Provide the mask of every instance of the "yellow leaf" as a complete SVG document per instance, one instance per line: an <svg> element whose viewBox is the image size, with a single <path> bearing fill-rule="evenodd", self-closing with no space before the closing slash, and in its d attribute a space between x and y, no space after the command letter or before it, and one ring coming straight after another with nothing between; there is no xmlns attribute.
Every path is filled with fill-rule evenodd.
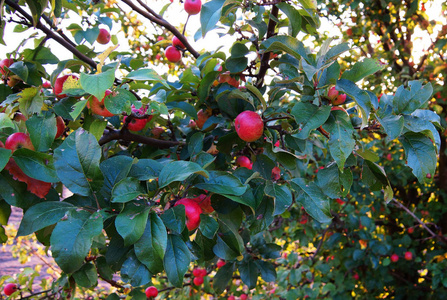
<svg viewBox="0 0 447 300"><path fill-rule="evenodd" d="M113 51L120 45L118 44L114 46L111 46L105 51L96 57L100 60L100 62L97 66L97 70L96 74L98 74L102 72L102 68L106 59L111 53Z"/></svg>

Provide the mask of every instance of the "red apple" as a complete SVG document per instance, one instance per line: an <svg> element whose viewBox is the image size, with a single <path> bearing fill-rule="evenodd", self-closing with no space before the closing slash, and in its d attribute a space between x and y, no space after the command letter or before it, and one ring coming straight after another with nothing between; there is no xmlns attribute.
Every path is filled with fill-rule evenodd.
<svg viewBox="0 0 447 300"><path fill-rule="evenodd" d="M163 36L158 36L157 39L157 41L161 41L165 39L164 38Z"/></svg>
<svg viewBox="0 0 447 300"><path fill-rule="evenodd" d="M339 105L343 104L346 100L347 95L345 94L339 94L332 102L333 105Z"/></svg>
<svg viewBox="0 0 447 300"><path fill-rule="evenodd" d="M175 206L180 205L184 205L185 207L186 221L186 225L189 231L196 229L199 226L200 222L200 215L202 211L202 210L198 204L193 200L188 198L182 198L176 202Z"/></svg>
<svg viewBox="0 0 447 300"><path fill-rule="evenodd" d="M143 129L146 125L152 118L152 115L151 115L147 118L142 119L132 118L132 119L128 124L128 129L132 131L139 131ZM139 109L132 108L132 112L138 115L143 115L145 114L145 110L141 108ZM123 119L123 123L125 123L127 118L126 115Z"/></svg>
<svg viewBox="0 0 447 300"><path fill-rule="evenodd" d="M27 116L26 118L22 113L18 112L16 114L15 112L14 118L13 118L15 122L19 122L21 121L25 122L27 120Z"/></svg>
<svg viewBox="0 0 447 300"><path fill-rule="evenodd" d="M204 124L208 119L211 115L211 109L205 109L207 110L200 109L197 113L197 119L195 122L196 126L200 129L202 129Z"/></svg>
<svg viewBox="0 0 447 300"><path fill-rule="evenodd" d="M198 286L202 285L204 281L203 277L195 277L193 281L194 283L194 285Z"/></svg>
<svg viewBox="0 0 447 300"><path fill-rule="evenodd" d="M251 170L252 168L252 163L248 157L244 156L239 156L236 160L236 165L239 167L244 167Z"/></svg>
<svg viewBox="0 0 447 300"><path fill-rule="evenodd" d="M414 227L409 227L407 230L408 233L411 234L414 232Z"/></svg>
<svg viewBox="0 0 447 300"><path fill-rule="evenodd" d="M353 278L358 281L359 280L359 276L357 272L354 272L353 274Z"/></svg>
<svg viewBox="0 0 447 300"><path fill-rule="evenodd" d="M246 294L241 294L240 296L240 300L246 300L248 297L248 295Z"/></svg>
<svg viewBox="0 0 447 300"><path fill-rule="evenodd" d="M170 46L166 48L165 53L166 58L171 62L176 63L180 61L182 57L182 53L176 48L174 46Z"/></svg>
<svg viewBox="0 0 447 300"><path fill-rule="evenodd" d="M185 0L184 4L184 8L186 12L190 15L195 15L199 13L200 13L202 4L201 1L202 0Z"/></svg>
<svg viewBox="0 0 447 300"><path fill-rule="evenodd" d="M237 88L239 87L239 81L236 79L230 76L230 72L228 71L225 72L219 75L218 81L219 83L223 83L225 82Z"/></svg>
<svg viewBox="0 0 447 300"><path fill-rule="evenodd" d="M335 100L339 93L333 85L329 90L327 96L331 102L334 100Z"/></svg>
<svg viewBox="0 0 447 300"><path fill-rule="evenodd" d="M195 198L191 198L201 207L203 213L208 214L213 212L214 210L214 209L211 205L211 196L208 196L204 194L202 194Z"/></svg>
<svg viewBox="0 0 447 300"><path fill-rule="evenodd" d="M101 29L100 30L96 41L100 44L102 44L104 45L109 43L111 38L111 36L108 30L103 28Z"/></svg>
<svg viewBox="0 0 447 300"><path fill-rule="evenodd" d="M9 283L5 285L3 290L5 295L8 296L9 296L18 290L17 284L13 283Z"/></svg>
<svg viewBox="0 0 447 300"><path fill-rule="evenodd" d="M47 89L51 88L51 83L49 81L45 81L44 83L43 81L42 87Z"/></svg>
<svg viewBox="0 0 447 300"><path fill-rule="evenodd" d="M0 72L3 76L4 75L8 72L8 70L4 68L6 67L9 68L14 62L14 60L12 59L4 59L0 61Z"/></svg>
<svg viewBox="0 0 447 300"><path fill-rule="evenodd" d="M65 75L56 79L53 89L53 91L57 98L60 99L67 97L67 95L66 94L62 94L63 88L63 86L68 77L78 80L79 78L78 76L73 74L68 74L70 75Z"/></svg>
<svg viewBox="0 0 447 300"><path fill-rule="evenodd" d="M390 258L392 262L397 262L399 260L399 256L396 254L392 254Z"/></svg>
<svg viewBox="0 0 447 300"><path fill-rule="evenodd" d="M198 277L203 277L207 275L206 269L200 268L196 267L198 268L194 268L193 272L193 276Z"/></svg>
<svg viewBox="0 0 447 300"><path fill-rule="evenodd" d="M184 49L186 48L182 42L181 43L180 39L175 36L174 36L172 40L172 45L177 48Z"/></svg>
<svg viewBox="0 0 447 300"><path fill-rule="evenodd" d="M281 171L279 167L274 167L272 170L272 179L275 181L279 180L281 176Z"/></svg>
<svg viewBox="0 0 447 300"><path fill-rule="evenodd" d="M412 252L408 251L406 252L405 252L404 256L405 260L410 261L413 259L413 255Z"/></svg>
<svg viewBox="0 0 447 300"><path fill-rule="evenodd" d="M158 290L157 288L153 286L149 286L145 291L145 293L147 297L147 298L156 297L158 294Z"/></svg>
<svg viewBox="0 0 447 300"><path fill-rule="evenodd" d="M345 203L342 199L338 198L337 197L336 201L339 205L343 205Z"/></svg>
<svg viewBox="0 0 447 300"><path fill-rule="evenodd" d="M64 133L65 129L66 128L65 123L62 117L61 116L57 116L56 121L57 128L57 132L55 138L56 139L60 137Z"/></svg>
<svg viewBox="0 0 447 300"><path fill-rule="evenodd" d="M92 95L89 99L87 103L87 107L91 109L92 113L95 114L106 117L110 117L114 116L105 106L105 98L112 93L110 90L106 90L105 93L104 98L100 101L94 96Z"/></svg>
<svg viewBox="0 0 447 300"><path fill-rule="evenodd" d="M243 140L247 142L252 142L258 140L263 134L264 127L264 123L262 119L256 112L250 111L244 111L237 116L235 120L235 125L236 131L239 137Z"/></svg>
<svg viewBox="0 0 447 300"><path fill-rule="evenodd" d="M155 57L156 60L160 60L161 58L161 54L157 53Z"/></svg>
<svg viewBox="0 0 447 300"><path fill-rule="evenodd" d="M224 260L220 259L219 259L216 265L218 267L216 268L220 268L223 267L226 263Z"/></svg>
<svg viewBox="0 0 447 300"><path fill-rule="evenodd" d="M5 148L14 151L21 148L26 148L34 151L35 149L28 134L18 132L12 134L6 139L5 144Z"/></svg>

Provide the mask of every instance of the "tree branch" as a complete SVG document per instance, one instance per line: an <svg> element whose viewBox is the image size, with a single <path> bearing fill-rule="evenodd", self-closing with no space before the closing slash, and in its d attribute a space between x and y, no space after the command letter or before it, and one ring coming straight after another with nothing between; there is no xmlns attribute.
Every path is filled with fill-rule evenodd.
<svg viewBox="0 0 447 300"><path fill-rule="evenodd" d="M164 149L183 144L177 141L171 141L161 140L135 134L130 132L124 128L124 130L116 131L118 130L106 130L104 134L99 141L99 145L101 146L111 141L115 140L119 140L131 142L134 141L140 143L146 144L162 149Z"/></svg>

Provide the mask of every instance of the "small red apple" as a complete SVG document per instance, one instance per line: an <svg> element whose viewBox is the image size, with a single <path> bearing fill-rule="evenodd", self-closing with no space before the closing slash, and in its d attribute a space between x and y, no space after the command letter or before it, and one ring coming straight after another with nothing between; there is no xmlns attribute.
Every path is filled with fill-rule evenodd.
<svg viewBox="0 0 447 300"><path fill-rule="evenodd" d="M216 268L220 268L223 267L226 263L224 260L220 259L219 259L216 265L218 267Z"/></svg>
<svg viewBox="0 0 447 300"><path fill-rule="evenodd" d="M211 205L211 196L208 196L204 194L202 194L195 198L191 198L201 207L203 213L208 214L213 212L214 210L214 209Z"/></svg>
<svg viewBox="0 0 447 300"><path fill-rule="evenodd" d="M308 220L308 216L306 215L302 215L300 219L299 223L303 225L307 224Z"/></svg>
<svg viewBox="0 0 447 300"><path fill-rule="evenodd" d="M279 180L281 177L281 171L279 167L274 167L272 170L272 179L275 181Z"/></svg>
<svg viewBox="0 0 447 300"><path fill-rule="evenodd" d="M62 117L60 116L59 115L56 119L57 131L55 138L56 139L60 137L64 133L65 129L66 128L65 123Z"/></svg>
<svg viewBox="0 0 447 300"><path fill-rule="evenodd" d="M343 104L346 100L347 95L345 94L339 94L332 102L333 105L339 105Z"/></svg>
<svg viewBox="0 0 447 300"><path fill-rule="evenodd" d="M342 199L338 198L337 197L336 201L339 205L343 205L345 203Z"/></svg>
<svg viewBox="0 0 447 300"><path fill-rule="evenodd" d="M236 165L239 167L244 167L251 170L252 168L252 163L248 157L244 156L239 156L236 160Z"/></svg>
<svg viewBox="0 0 447 300"><path fill-rule="evenodd" d="M35 149L28 134L18 132L12 134L6 139L5 144L5 148L14 151L21 148L26 148L34 151Z"/></svg>
<svg viewBox="0 0 447 300"><path fill-rule="evenodd" d="M184 4L184 8L186 12L190 15L195 15L199 13L200 13L202 5L201 0L185 0Z"/></svg>
<svg viewBox="0 0 447 300"><path fill-rule="evenodd" d="M63 86L66 80L70 77L77 80L80 78L78 76L73 74L68 74L70 75L65 75L56 79L53 89L53 91L57 98L60 99L67 97L67 95L66 94L62 94L63 88Z"/></svg>
<svg viewBox="0 0 447 300"><path fill-rule="evenodd" d="M230 76L230 72L228 71L225 72L219 75L218 81L219 83L223 83L225 82L237 88L239 87L239 81L236 79Z"/></svg>
<svg viewBox="0 0 447 300"><path fill-rule="evenodd" d="M18 290L17 284L13 283L9 283L5 285L3 290L5 295L8 296L9 296Z"/></svg>
<svg viewBox="0 0 447 300"><path fill-rule="evenodd" d="M51 87L51 83L48 81L44 81L46 82L43 82L42 86L43 88L50 89Z"/></svg>
<svg viewBox="0 0 447 300"><path fill-rule="evenodd" d="M91 109L92 113L95 114L106 117L110 117L114 116L105 106L105 98L112 93L110 90L106 90L105 93L104 98L100 101L94 96L92 95L89 99L87 103L87 107Z"/></svg>
<svg viewBox="0 0 447 300"><path fill-rule="evenodd" d="M199 267L195 268L194 268L193 272L193 276L198 277L202 277L207 276L207 273L206 269L202 268L197 268Z"/></svg>
<svg viewBox="0 0 447 300"><path fill-rule="evenodd" d="M334 100L335 100L339 93L333 85L329 90L327 96L331 102Z"/></svg>
<svg viewBox="0 0 447 300"><path fill-rule="evenodd" d="M195 277L193 281L194 283L194 285L198 286L202 285L204 281L203 277Z"/></svg>
<svg viewBox="0 0 447 300"><path fill-rule="evenodd" d="M405 260L410 261L413 259L413 255L412 252L408 251L406 252L405 252L404 256Z"/></svg>
<svg viewBox="0 0 447 300"><path fill-rule="evenodd" d="M128 129L132 131L139 131L143 129L146 125L152 118L152 115L151 115L147 118L142 119L132 118L132 119L128 124ZM145 114L145 110L143 109L138 109L132 108L132 112L138 115L143 115ZM125 123L127 118L126 115L123 119L123 123Z"/></svg>
<svg viewBox="0 0 447 300"><path fill-rule="evenodd" d="M149 286L145 291L145 293L147 297L147 298L156 297L158 294L158 290L157 288L153 286Z"/></svg>
<svg viewBox="0 0 447 300"><path fill-rule="evenodd" d="M157 41L161 41L165 39L164 38L163 36L158 36L157 39Z"/></svg>
<svg viewBox="0 0 447 300"><path fill-rule="evenodd" d="M240 296L240 300L246 300L248 297L248 295L246 294L241 294Z"/></svg>
<svg viewBox="0 0 447 300"><path fill-rule="evenodd" d="M414 232L414 227L409 227L407 230L408 233L411 234Z"/></svg>
<svg viewBox="0 0 447 300"><path fill-rule="evenodd" d="M102 44L104 45L109 43L111 38L111 36L108 30L103 28L101 29L100 30L96 41L100 44Z"/></svg>
<svg viewBox="0 0 447 300"><path fill-rule="evenodd" d="M177 36L174 36L172 40L172 45L177 48L183 49L187 48L184 45Z"/></svg>
<svg viewBox="0 0 447 300"><path fill-rule="evenodd" d="M18 112L16 114L15 112L14 118L13 118L15 122L19 122L21 121L25 122L27 119L27 117L22 114L23 113Z"/></svg>
<svg viewBox="0 0 447 300"><path fill-rule="evenodd" d="M250 111L244 111L237 116L235 120L235 125L236 131L239 137L243 140L247 142L252 142L258 140L263 134L264 127L264 123L262 119L256 112Z"/></svg>
<svg viewBox="0 0 447 300"><path fill-rule="evenodd" d="M356 280L358 281L359 280L359 276L357 272L354 272L352 277Z"/></svg>
<svg viewBox="0 0 447 300"><path fill-rule="evenodd" d="M195 122L196 126L200 129L202 129L204 124L208 119L211 115L211 109L205 109L207 110L200 109L197 113L197 119Z"/></svg>
<svg viewBox="0 0 447 300"><path fill-rule="evenodd" d="M175 206L180 205L184 205L185 207L186 221L186 225L189 231L196 229L199 226L200 222L200 214L202 213L202 209L200 207L194 200L187 198L182 198L176 202Z"/></svg>
<svg viewBox="0 0 447 300"><path fill-rule="evenodd" d="M390 258L392 262L397 262L399 260L399 256L396 254L392 254Z"/></svg>
<svg viewBox="0 0 447 300"><path fill-rule="evenodd" d="M228 296L227 300L235 300L235 296L231 295L229 296Z"/></svg>
<svg viewBox="0 0 447 300"><path fill-rule="evenodd" d="M0 72L3 76L4 75L9 71L5 69L5 67L9 68L14 62L14 60L12 59L4 59L0 61Z"/></svg>
<svg viewBox="0 0 447 300"><path fill-rule="evenodd" d="M165 53L166 58L171 62L176 63L180 61L182 57L182 53L176 48L174 46L170 46L166 48Z"/></svg>

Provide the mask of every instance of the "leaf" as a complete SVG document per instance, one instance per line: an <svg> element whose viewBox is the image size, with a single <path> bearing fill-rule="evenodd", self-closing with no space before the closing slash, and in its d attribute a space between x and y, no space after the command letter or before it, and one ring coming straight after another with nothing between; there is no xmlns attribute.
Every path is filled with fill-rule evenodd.
<svg viewBox="0 0 447 300"><path fill-rule="evenodd" d="M129 173L133 165L134 160L130 157L122 155L117 155L105 160L100 164L100 169L104 177L104 183L101 189L101 194L108 200L111 196L112 191L116 184L129 176L132 177Z"/></svg>
<svg viewBox="0 0 447 300"><path fill-rule="evenodd" d="M301 125L301 130L297 133L291 136L301 139L306 139L309 137L310 131L319 127L325 123L329 116L331 111L331 106L323 106L319 107L310 103L299 102L294 105L291 113L294 117L297 123Z"/></svg>
<svg viewBox="0 0 447 300"><path fill-rule="evenodd" d="M178 109L184 112L192 118L197 119L197 113L194 107L190 104L186 102L178 101L174 101L166 103L166 106L169 110L174 109Z"/></svg>
<svg viewBox="0 0 447 300"><path fill-rule="evenodd" d="M276 273L275 267L269 262L261 260L255 260L255 264L256 264L261 274L262 279L267 282L274 282L276 279L277 274Z"/></svg>
<svg viewBox="0 0 447 300"><path fill-rule="evenodd" d="M221 258L225 260L234 260L238 258L241 254L240 251L236 251L232 248L223 240L221 236L217 235L217 243L214 245L213 250L217 257Z"/></svg>
<svg viewBox="0 0 447 300"><path fill-rule="evenodd" d="M352 82L356 82L362 79L379 71L384 69L387 65L382 63L376 59L369 58L365 58L364 60L360 62L356 62L352 68L351 69L344 72L341 77L342 79L346 79L352 81Z"/></svg>
<svg viewBox="0 0 447 300"><path fill-rule="evenodd" d="M185 206L183 205L178 205L164 211L164 213L160 216L164 224L170 229L179 234L181 234L185 228L186 223Z"/></svg>
<svg viewBox="0 0 447 300"><path fill-rule="evenodd" d="M427 137L421 133L411 133L409 132L400 137L399 140L402 143L405 150L406 160L406 164L411 168L413 173L418 179L419 183L429 182L433 179L437 161L435 148L432 141Z"/></svg>
<svg viewBox="0 0 447 300"><path fill-rule="evenodd" d="M156 274L163 271L163 260L167 247L167 231L161 219L157 215L155 212L150 213L143 234L139 240L135 243L134 248L136 257L148 268L151 273Z"/></svg>
<svg viewBox="0 0 447 300"><path fill-rule="evenodd" d="M274 51L283 51L289 54L298 59L302 58L307 58L307 53L303 43L295 38L293 37L281 35L277 35L269 38L263 42L262 42L261 46L265 48L265 52Z"/></svg>
<svg viewBox="0 0 447 300"><path fill-rule="evenodd" d="M245 87L252 93L254 94L261 103L264 111L267 109L267 105L266 101L263 96L262 94L254 85L247 83Z"/></svg>
<svg viewBox="0 0 447 300"><path fill-rule="evenodd" d="M99 167L99 163L101 156L101 149L95 137L89 133L80 128L68 136L64 141L54 152L54 163L58 177L59 177L64 185L72 192L84 196L88 196L101 187L103 183L103 176Z"/></svg>
<svg viewBox="0 0 447 300"><path fill-rule="evenodd" d="M435 143L437 147L437 149L440 149L441 145L440 135L435 127L430 121L414 116L409 115L405 115L404 117L403 115L404 121L404 129L405 127L404 133L409 132L419 132L423 133L433 140Z"/></svg>
<svg viewBox="0 0 447 300"><path fill-rule="evenodd" d="M51 235L50 243L53 257L60 268L66 273L72 273L77 270L83 265L84 259L90 250L92 244L93 238L101 233L103 228L103 220L100 214L98 213L91 214L83 210L77 211L70 211L66 219L58 222Z"/></svg>
<svg viewBox="0 0 447 300"><path fill-rule="evenodd" d="M208 31L214 29L221 16L222 12L222 8L225 2L225 0L213 0L203 4L201 9L200 18L202 37L204 37Z"/></svg>
<svg viewBox="0 0 447 300"><path fill-rule="evenodd" d="M284 3L278 3L276 6L287 15L289 21L288 28L288 35L294 37L296 37L299 32L300 32L301 26L301 16L297 10L292 6L289 4L282 2Z"/></svg>
<svg viewBox="0 0 447 300"><path fill-rule="evenodd" d="M389 141L393 140L399 136L402 132L404 125L404 120L402 116L393 115L389 115L381 119L377 116L376 116L378 120L387 134L387 141Z"/></svg>
<svg viewBox="0 0 447 300"><path fill-rule="evenodd" d="M343 172L344 166L346 160L351 154L354 149L355 143L353 136L354 130L351 122L348 115L342 111L332 111L331 116L323 127L326 130L330 133L329 146L329 150L332 156L336 162L339 168L340 172Z"/></svg>
<svg viewBox="0 0 447 300"><path fill-rule="evenodd" d="M77 285L81 287L88 288L96 286L98 282L98 276L96 268L92 263L86 263L77 271L72 275Z"/></svg>
<svg viewBox="0 0 447 300"><path fill-rule="evenodd" d="M350 190L353 180L352 172L347 168L342 172L340 171L335 163L325 168L318 171L317 176L317 184L326 195L331 198L337 198L346 196Z"/></svg>
<svg viewBox="0 0 447 300"><path fill-rule="evenodd" d="M166 87L166 88L170 89L170 87L167 83L165 79L164 79L155 71L151 69L146 69L142 68L144 69L139 69L131 72L124 78L127 79L139 81L154 81L160 83Z"/></svg>
<svg viewBox="0 0 447 300"><path fill-rule="evenodd" d="M141 103L136 97L133 93L125 89L118 88L114 90L113 96L112 94L106 97L104 101L105 107L113 114L120 114L125 111L127 114L131 114L132 110L132 104L136 108L141 108Z"/></svg>
<svg viewBox="0 0 447 300"><path fill-rule="evenodd" d="M177 287L182 287L183 283L183 278L189 267L191 261L190 252L184 241L178 235L168 234L168 240L167 247L164 258L164 268L167 276L170 283Z"/></svg>
<svg viewBox="0 0 447 300"><path fill-rule="evenodd" d="M203 147L203 140L205 135L201 132L195 132L190 138L188 143L188 152L191 158L195 156L202 151Z"/></svg>
<svg viewBox="0 0 447 300"><path fill-rule="evenodd" d="M45 152L49 149L54 141L57 132L56 119L53 114L46 114L42 116L34 115L26 121L26 125L31 139L32 143L37 151Z"/></svg>
<svg viewBox="0 0 447 300"><path fill-rule="evenodd" d="M433 93L433 89L431 84L429 83L423 86L421 81L409 81L408 84L409 89L405 89L403 85L398 88L395 93L393 100L393 112L396 114L410 114L412 113L424 105L425 103L429 101Z"/></svg>
<svg viewBox="0 0 447 300"><path fill-rule="evenodd" d="M337 90L348 95L355 101L359 108L361 112L362 123L361 128L362 130L368 123L369 116L372 105L370 97L367 91L362 90L355 85L352 81L345 79L337 80L336 87Z"/></svg>
<svg viewBox="0 0 447 300"><path fill-rule="evenodd" d="M229 283L232 278L234 271L234 263L227 262L224 266L218 269L214 277L213 282L213 287L216 294L220 294L225 290Z"/></svg>
<svg viewBox="0 0 447 300"><path fill-rule="evenodd" d="M111 202L116 203L125 203L130 201L136 198L144 193L143 189L141 187L140 182L137 178L127 177L118 182L112 189L112 193Z"/></svg>
<svg viewBox="0 0 447 300"><path fill-rule="evenodd" d="M113 84L115 79L115 69L111 69L99 74L90 74L80 73L80 84L82 88L86 92L94 96L98 99L103 99L105 95L105 91L110 88Z"/></svg>
<svg viewBox="0 0 447 300"><path fill-rule="evenodd" d="M4 113L0 113L0 129L5 128L14 128L14 125L11 119L8 115ZM1 98L1 93L0 95L0 100ZM4 97L5 99L7 98L5 97ZM0 87L1 89L1 85Z"/></svg>
<svg viewBox="0 0 447 300"><path fill-rule="evenodd" d="M139 159L136 163L132 165L131 170L130 168L129 176L134 177L141 181L149 180L158 178L160 173L163 168L162 164L154 160L150 159Z"/></svg>
<svg viewBox="0 0 447 300"><path fill-rule="evenodd" d="M257 279L259 270L255 262L251 259L246 259L248 260L244 260L241 264L238 264L238 268L241 278L242 281L251 289L256 287Z"/></svg>
<svg viewBox="0 0 447 300"><path fill-rule="evenodd" d="M40 113L42 109L43 103L43 98L40 94L38 89L36 88L24 88L18 95L20 96L19 101L19 108L22 113L26 115L32 114L35 113Z"/></svg>
<svg viewBox="0 0 447 300"><path fill-rule="evenodd" d="M118 233L123 237L124 241L124 246L129 246L133 244L140 239L144 232L148 218L149 210L147 206L139 204L133 203L128 203L120 214L116 217L115 222L115 226Z"/></svg>
<svg viewBox="0 0 447 300"><path fill-rule="evenodd" d="M222 171L209 171L209 179L202 183L195 184L197 188L207 190L210 192L226 195L231 195L240 196L244 194L247 188L247 186L241 183L239 179L233 175Z"/></svg>
<svg viewBox="0 0 447 300"><path fill-rule="evenodd" d="M3 170L6 165L9 161L10 158L12 154L12 151L8 149L0 147L0 171Z"/></svg>
<svg viewBox="0 0 447 300"><path fill-rule="evenodd" d="M368 160L364 160L365 164L363 166L362 175L362 179L365 183L369 185L372 190L376 190L383 189L384 193L384 199L388 204L392 200L393 196L393 190L389 181L386 175L384 168L375 163Z"/></svg>
<svg viewBox="0 0 447 300"><path fill-rule="evenodd" d="M20 224L17 235L20 236L25 236L56 223L70 211L76 210L76 207L71 204L67 202L59 202L49 201L47 202L42 202L32 206L25 213Z"/></svg>
<svg viewBox="0 0 447 300"><path fill-rule="evenodd" d="M139 286L148 284L151 280L152 275L149 270L145 267L145 265L140 262L133 251L132 251L126 260L123 264L121 268L120 275L121 273L121 278L124 282L129 283L133 286Z"/></svg>
<svg viewBox="0 0 447 300"><path fill-rule="evenodd" d="M9 218L11 214L11 206L3 199L1 199L0 202L0 225L7 225ZM23 223L23 219L22 217L22 221Z"/></svg>
<svg viewBox="0 0 447 300"><path fill-rule="evenodd" d="M9 205L26 209L36 203L39 202L39 198L33 194L28 192L26 183L20 182L13 179L7 170L3 170L0 176L0 195Z"/></svg>
<svg viewBox="0 0 447 300"><path fill-rule="evenodd" d="M283 186L270 182L272 181L267 181L267 183L265 187L265 194L266 194L274 198L275 204L275 209L273 214L274 216L282 214L292 203L292 194L288 187L285 185L281 185Z"/></svg>
<svg viewBox="0 0 447 300"><path fill-rule="evenodd" d="M216 234L219 227L219 226L216 220L212 217L208 215L202 213L200 222L199 229L203 235L204 236L209 239L213 239Z"/></svg>
<svg viewBox="0 0 447 300"><path fill-rule="evenodd" d="M306 184L303 178L295 178L290 181L292 188L299 193L297 200L302 203L306 211L310 216L316 220L321 223L326 223L331 221L331 218L329 200L320 188L315 183L311 182Z"/></svg>
<svg viewBox="0 0 447 300"><path fill-rule="evenodd" d="M160 173L159 179L159 183L160 189L168 185L173 182L178 181L182 181L186 179L193 174L198 174L204 176L208 178L209 176L208 172L200 167L199 165L193 162L183 161L174 161L169 163L164 166Z"/></svg>
<svg viewBox="0 0 447 300"><path fill-rule="evenodd" d="M38 153L34 151L24 148L20 148L22 149L17 149L14 153L14 160L23 172L30 177L39 180L46 182L50 182L54 183L59 181L53 163L53 156L43 153Z"/></svg>
<svg viewBox="0 0 447 300"><path fill-rule="evenodd" d="M43 12L46 8L48 4L48 0L26 0L26 4L27 3L32 14L33 20L33 25L35 28L38 22Z"/></svg>

